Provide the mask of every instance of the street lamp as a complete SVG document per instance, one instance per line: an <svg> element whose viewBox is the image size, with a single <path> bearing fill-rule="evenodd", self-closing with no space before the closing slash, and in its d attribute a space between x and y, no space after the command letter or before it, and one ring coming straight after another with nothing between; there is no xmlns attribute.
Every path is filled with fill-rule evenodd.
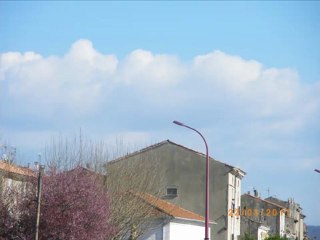
<svg viewBox="0 0 320 240"><path fill-rule="evenodd" d="M316 169L313 170L316 171L318 173L320 173L320 170Z"/></svg>
<svg viewBox="0 0 320 240"><path fill-rule="evenodd" d="M209 230L208 232L209 226L208 228L209 224L209 155L208 146L206 141L203 135L197 130L178 121L173 121L173 123L180 126L185 127L192 130L196 132L200 135L203 140L205 144L206 150L206 177L205 181L206 185L205 192L205 236L204 240L209 240Z"/></svg>

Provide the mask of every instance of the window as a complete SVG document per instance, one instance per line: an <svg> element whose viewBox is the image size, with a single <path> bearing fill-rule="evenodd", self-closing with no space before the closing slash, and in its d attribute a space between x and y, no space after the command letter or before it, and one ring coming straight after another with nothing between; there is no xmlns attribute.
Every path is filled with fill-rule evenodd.
<svg viewBox="0 0 320 240"><path fill-rule="evenodd" d="M232 211L235 212L235 204L234 201L231 205Z"/></svg>
<svg viewBox="0 0 320 240"><path fill-rule="evenodd" d="M172 197L176 197L177 195L177 188L167 188L167 196Z"/></svg>

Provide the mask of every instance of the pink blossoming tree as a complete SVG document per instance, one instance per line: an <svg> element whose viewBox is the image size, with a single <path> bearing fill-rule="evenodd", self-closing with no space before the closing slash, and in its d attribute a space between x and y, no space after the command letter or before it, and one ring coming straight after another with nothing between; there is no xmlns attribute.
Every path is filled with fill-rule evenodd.
<svg viewBox="0 0 320 240"><path fill-rule="evenodd" d="M110 224L110 212L108 195L102 184L102 180L100 176L84 168L77 167L73 170L60 172L50 168L43 178L40 221L39 232L39 239L66 240L73 240L71 239L84 240L91 239L102 240L111 239L116 229ZM19 194L15 194L16 204L9 209L8 205L4 205L5 201L0 201L0 230L0 239L26 239L24 240L34 239L35 233L36 207L36 192L34 187L33 191L26 191L28 192L19 191Z"/></svg>

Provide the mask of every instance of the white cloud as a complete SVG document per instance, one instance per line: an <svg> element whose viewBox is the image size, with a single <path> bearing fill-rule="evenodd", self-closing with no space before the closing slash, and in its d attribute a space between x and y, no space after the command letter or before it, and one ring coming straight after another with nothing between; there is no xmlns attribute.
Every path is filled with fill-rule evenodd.
<svg viewBox="0 0 320 240"><path fill-rule="evenodd" d="M15 71L11 74L19 70L18 68L20 64L25 63L32 61L41 59L40 55L33 52L27 52L23 54L22 54L18 52L6 52L8 53L1 54L0 57L0 80L4 80L6 77L5 73L6 74L10 74L10 72Z"/></svg>
<svg viewBox="0 0 320 240"><path fill-rule="evenodd" d="M42 114L53 115L64 109L72 114L79 113L86 113L97 107L101 99L110 86L109 80L116 69L118 61L114 55L104 55L97 52L89 41L85 40L80 40L73 44L73 45L68 53L63 58L51 56L53 57L44 58L37 54L29 52L24 54L16 53L7 53L1 54L1 65L0 72L5 81L7 81L7 93L10 100L18 102L21 106L21 110L28 113L35 114L40 110Z"/></svg>
<svg viewBox="0 0 320 240"><path fill-rule="evenodd" d="M116 70L118 62L117 58L113 55L104 55L95 50L91 42L87 40L79 40L74 43L68 53L64 57L65 63L72 66L72 69L82 70L92 72L95 70L98 70L108 75L112 74ZM85 67L85 69L81 68Z"/></svg>
<svg viewBox="0 0 320 240"><path fill-rule="evenodd" d="M156 55L148 51L138 49L129 54L124 60L119 71L119 81L123 82L130 86L138 86L142 88L150 88L169 87L177 84L181 79L184 73L184 71L179 61L176 57L168 55Z"/></svg>
<svg viewBox="0 0 320 240"><path fill-rule="evenodd" d="M236 116L240 115L255 118L274 118L270 129L290 129L301 128L304 124L314 113L319 111L318 97L314 89L301 83L297 72L293 69L266 68L256 60L246 60L240 57L227 54L220 51L214 51L205 55L196 56L190 64L182 62L175 56L163 54L155 54L149 51L138 49L128 54L123 60L119 61L116 56L103 54L95 49L89 40L79 40L73 44L68 52L62 57L53 56L45 57L33 52L22 53L14 52L0 54L0 78L4 97L9 103L7 108L11 107L16 109L15 114L20 115L54 118L85 116L99 112L112 112L117 111L134 113L135 107L139 105L139 111L143 109L162 108L158 112L154 111L153 114L163 115L168 111L183 111L187 109L195 109L194 117L198 116L201 110L197 110L201 106L209 104L210 113L220 111Z"/></svg>
<svg viewBox="0 0 320 240"><path fill-rule="evenodd" d="M223 98L239 107L243 107L243 111L249 112L256 116L271 116L275 114L280 115L289 111L296 106L302 87L299 82L299 78L297 72L293 69L288 69L266 68L260 63L254 60L245 60L238 56L228 55L220 51L215 51L209 54L195 57L193 64L193 68L197 79L201 79L203 83L203 88L211 90L211 95L218 95L218 98Z"/></svg>
<svg viewBox="0 0 320 240"><path fill-rule="evenodd" d="M215 51L208 54L195 57L193 64L196 72L201 76L209 81L217 83L236 90L245 87L247 83L258 80L260 76L261 72L262 66L259 62L252 60L246 61L239 57L235 56L228 55L220 51Z"/></svg>

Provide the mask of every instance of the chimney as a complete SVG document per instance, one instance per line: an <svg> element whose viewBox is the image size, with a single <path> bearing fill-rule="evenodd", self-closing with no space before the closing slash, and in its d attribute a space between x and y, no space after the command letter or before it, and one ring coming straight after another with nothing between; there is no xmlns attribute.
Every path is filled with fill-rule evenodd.
<svg viewBox="0 0 320 240"><path fill-rule="evenodd" d="M255 197L259 197L258 194L258 192L255 188L254 191L254 195Z"/></svg>

